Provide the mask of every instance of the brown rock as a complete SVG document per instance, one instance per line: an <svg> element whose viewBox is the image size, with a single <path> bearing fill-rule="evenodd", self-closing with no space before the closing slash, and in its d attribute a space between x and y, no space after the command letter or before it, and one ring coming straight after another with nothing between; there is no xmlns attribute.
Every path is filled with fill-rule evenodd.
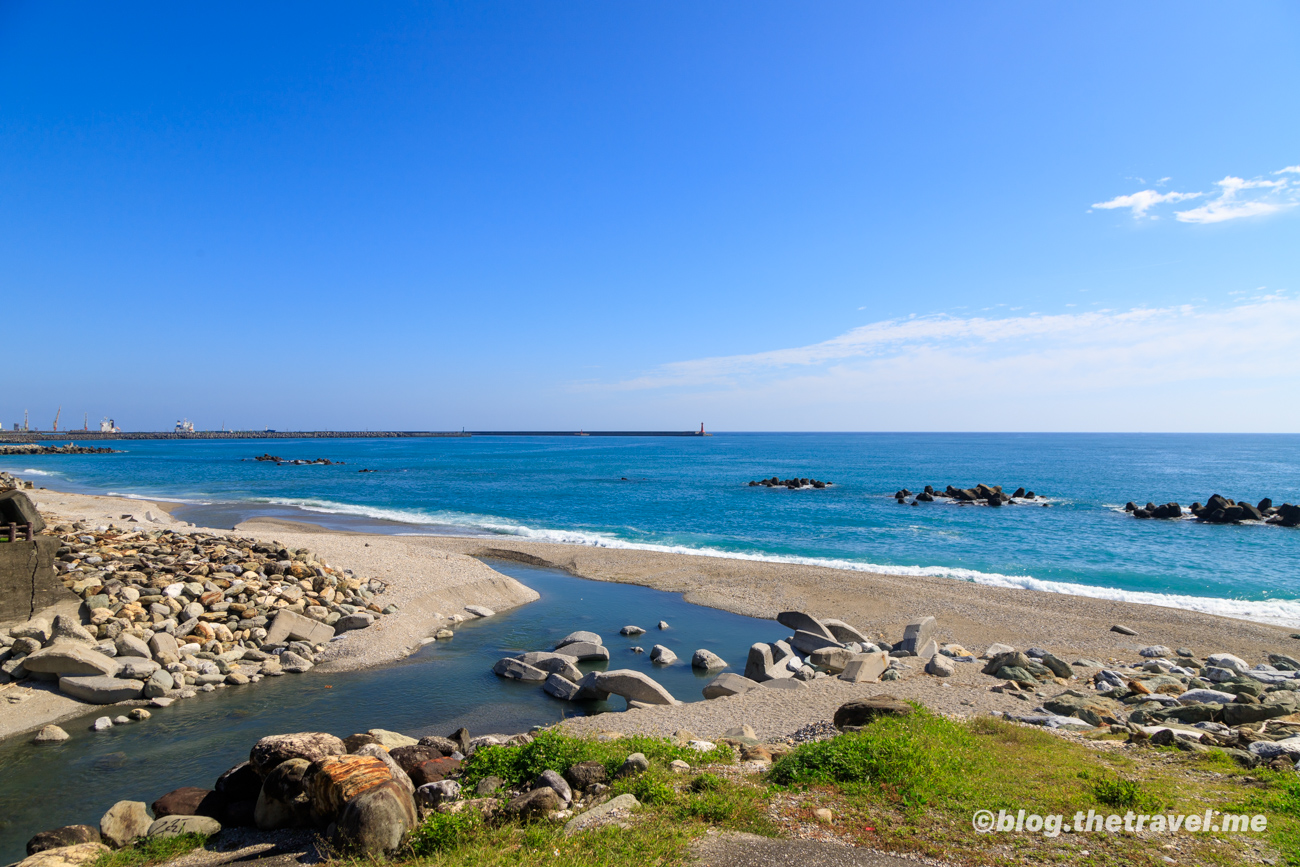
<svg viewBox="0 0 1300 867"><path fill-rule="evenodd" d="M555 791L549 787L540 787L517 797L511 800L504 809L507 815L523 818L529 817L542 816L559 809L563 806L563 801Z"/></svg>
<svg viewBox="0 0 1300 867"><path fill-rule="evenodd" d="M398 847L407 832L416 825L417 816L412 795L391 779L357 795L346 803L337 821L337 840L346 847L366 854L376 854L392 851Z"/></svg>
<svg viewBox="0 0 1300 867"><path fill-rule="evenodd" d="M381 759L365 756L345 755L327 757L313 764L305 776L304 787L312 807L313 815L319 824L327 824L335 820L346 803L358 795L393 779L391 771Z"/></svg>
<svg viewBox="0 0 1300 867"><path fill-rule="evenodd" d="M86 843L101 843L101 837L98 829L88 825L71 825L38 833L27 842L26 849L28 855L32 855L45 850Z"/></svg>
<svg viewBox="0 0 1300 867"><path fill-rule="evenodd" d="M461 764L460 760L448 757L444 757L423 762L413 768L408 774L413 784L417 787L444 779L457 773Z"/></svg>
<svg viewBox="0 0 1300 867"><path fill-rule="evenodd" d="M882 694L864 699L847 702L836 711L833 721L835 726L842 729L846 726L865 726L881 716L905 717L913 712L912 706L889 695Z"/></svg>
<svg viewBox="0 0 1300 867"><path fill-rule="evenodd" d="M204 816L220 820L226 804L226 798L218 792L195 787L184 787L165 794L151 804L155 819L173 815L193 815Z"/></svg>
<svg viewBox="0 0 1300 867"><path fill-rule="evenodd" d="M344 755L347 751L343 741L331 734L306 732L271 736L260 739L250 752L250 763L263 779L279 764L290 759L305 759L309 764L331 755Z"/></svg>

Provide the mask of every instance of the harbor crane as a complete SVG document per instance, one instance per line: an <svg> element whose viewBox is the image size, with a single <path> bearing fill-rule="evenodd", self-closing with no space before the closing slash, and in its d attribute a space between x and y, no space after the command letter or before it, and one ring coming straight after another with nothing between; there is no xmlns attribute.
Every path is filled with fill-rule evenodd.
<svg viewBox="0 0 1300 867"><path fill-rule="evenodd" d="M61 405L57 412L52 426L52 430L57 433L58 427L59 419L61 415Z"/></svg>

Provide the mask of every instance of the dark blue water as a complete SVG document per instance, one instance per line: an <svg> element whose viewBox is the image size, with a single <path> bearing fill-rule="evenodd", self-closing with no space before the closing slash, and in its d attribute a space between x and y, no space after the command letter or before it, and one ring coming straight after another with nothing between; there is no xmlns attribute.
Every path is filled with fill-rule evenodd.
<svg viewBox="0 0 1300 867"><path fill-rule="evenodd" d="M491 565L540 592L540 600L492 618L461 624L452 640L429 645L401 663L362 672L330 673L317 671L263 680L260 684L219 690L152 711L151 720L92 734L87 728L96 716L122 713L122 708L106 708L62 724L72 737L62 745L35 747L22 737L0 743L0 864L23 858L25 842L37 831L74 823L93 824L118 799L151 801L175 787L211 787L220 772L246 759L251 746L263 735L296 731L326 731L342 737L372 728L385 728L417 737L428 734L446 735L464 725L474 734L513 733L556 722L565 716L623 709L626 702L616 697L607 703L565 703L546 695L539 685L504 680L491 673L491 666L504 655L551 648L557 639L577 629L599 632L612 652L609 663L581 663L582 670L630 668L647 672L682 701L702 700L701 689L714 675L692 670L689 657L698 647L712 650L742 672L749 645L788 636L789 630L774 623L687 604L677 595L635 586L581 580L553 570L492 561ZM654 666L647 653L655 642L671 647L682 660L672 666ZM636 640L619 635L618 629L632 623L650 630ZM671 625L663 632L653 627L661 618ZM633 645L645 647L646 654L631 653Z"/></svg>
<svg viewBox="0 0 1300 867"><path fill-rule="evenodd" d="M57 474L43 477L50 486L183 499L219 505L205 514L234 518L258 511L294 515L306 508L322 522L403 531L500 533L542 540L665 549L816 563L908 574L933 574L986 583L1152 602L1300 626L1300 531L1267 526L1208 526L1190 522L1137 521L1117 510L1127 501L1203 501L1215 492L1237 499L1300 502L1300 435L1032 434L721 434L707 438L512 438L302 441L136 441L120 443L123 455L26 457L0 460L0 468L19 472L31 468ZM994 509L946 504L898 506L890 496L897 488L979 483L1028 487L1050 498L1050 508L1023 506ZM748 488L747 480L773 476L812 476L836 483L821 491ZM286 459L328 457L347 466L278 466L246 460L268 449Z"/></svg>

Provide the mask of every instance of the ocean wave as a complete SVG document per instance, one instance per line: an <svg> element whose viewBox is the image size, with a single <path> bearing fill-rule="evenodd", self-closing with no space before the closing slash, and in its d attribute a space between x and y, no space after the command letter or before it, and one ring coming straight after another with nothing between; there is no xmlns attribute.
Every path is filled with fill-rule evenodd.
<svg viewBox="0 0 1300 867"><path fill-rule="evenodd" d="M171 496L165 496L149 494L140 494L121 492L109 491L102 495L124 499L145 501L161 503L172 503L186 505L211 505L213 501L204 499L183 498Z"/></svg>
<svg viewBox="0 0 1300 867"><path fill-rule="evenodd" d="M729 551L715 547L636 542L601 533L587 531L534 528L507 519L463 513L391 509L311 499L268 499L261 502L292 506L309 511L359 516L423 526L447 526L480 531L485 535L507 535L542 542L702 556L749 561L814 566L887 575L946 578L995 587L1032 590L1098 599L1154 605L1291 627L1300 626L1300 599L1243 600L1130 590L988 572L956 567L884 565L854 560Z"/></svg>
<svg viewBox="0 0 1300 867"><path fill-rule="evenodd" d="M63 474L56 471L48 471L30 468L19 471L15 471L17 475L29 475L53 477L54 476L60 476Z"/></svg>

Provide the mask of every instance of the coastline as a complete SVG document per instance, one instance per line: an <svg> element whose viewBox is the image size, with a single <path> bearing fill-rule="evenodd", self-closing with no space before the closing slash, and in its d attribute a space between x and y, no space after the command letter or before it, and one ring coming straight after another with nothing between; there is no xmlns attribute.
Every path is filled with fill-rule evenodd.
<svg viewBox="0 0 1300 867"><path fill-rule="evenodd" d="M979 650L993 643L1051 647L1057 653L1104 659L1135 656L1137 648L1152 644L1192 647L1198 653L1229 651L1253 663L1295 643L1285 627L1166 607L983 585L940 577L890 575L815 566L491 537L367 534L275 519L253 518L230 529L197 528L209 533L246 536L314 549L332 564L389 581L388 597L399 611L372 628L331 643L323 668L341 670L372 668L404 658L466 605L477 604L504 611L538 598L535 591L482 563L480 558L509 560L558 569L584 579L638 585L681 594L690 603L768 620L789 609L850 621L867 633L897 642L906 623L928 614L938 618L937 638ZM725 705L760 720L764 703L780 704L780 696L767 694L622 714L607 714L568 724L581 730L617 729L660 731L666 726L710 728L705 719ZM97 523L124 523L123 515L153 514L159 526L184 531L187 527L171 518L167 503L36 489L29 492L44 513ZM87 712L87 706L42 690L41 700L0 707L0 739ZM942 692L919 677L889 685L891 691L943 699L944 709L960 713L956 692L973 713L988 708L987 691L973 678L958 677ZM822 705L840 699L841 687L821 687L796 717L826 716ZM1139 633L1129 637L1109 630L1122 623Z"/></svg>

